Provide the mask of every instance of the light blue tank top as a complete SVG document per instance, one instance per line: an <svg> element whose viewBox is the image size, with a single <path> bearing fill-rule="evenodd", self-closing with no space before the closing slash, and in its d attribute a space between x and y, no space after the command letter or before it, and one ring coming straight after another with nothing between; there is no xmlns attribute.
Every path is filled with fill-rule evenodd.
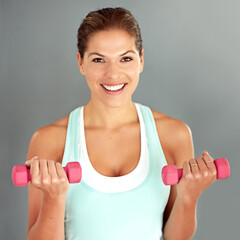
<svg viewBox="0 0 240 240"><path fill-rule="evenodd" d="M65 214L64 223L66 240L153 240L158 240L162 239L163 214L170 194L170 187L163 184L161 177L161 170L167 163L161 146L152 112L149 107L138 103L134 103L138 112L141 131L141 151L139 163L135 169L130 173L126 175L118 177L107 177L100 174L93 168L89 160L86 149L86 144L84 136L83 110L83 106L77 108L71 112L69 117L65 147L62 165L64 166L69 162L76 161L80 162L82 169L82 179L80 183L70 184L66 199Z"/></svg>

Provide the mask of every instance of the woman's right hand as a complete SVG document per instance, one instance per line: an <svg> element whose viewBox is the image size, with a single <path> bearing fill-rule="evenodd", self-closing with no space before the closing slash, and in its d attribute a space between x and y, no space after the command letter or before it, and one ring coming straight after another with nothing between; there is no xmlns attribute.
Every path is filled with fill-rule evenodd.
<svg viewBox="0 0 240 240"><path fill-rule="evenodd" d="M31 184L37 188L43 191L45 196L54 199L54 198L65 197L69 187L69 182L66 174L61 164L52 160L40 159L37 156L27 161L26 160L25 165L29 168L30 168L31 179Z"/></svg>

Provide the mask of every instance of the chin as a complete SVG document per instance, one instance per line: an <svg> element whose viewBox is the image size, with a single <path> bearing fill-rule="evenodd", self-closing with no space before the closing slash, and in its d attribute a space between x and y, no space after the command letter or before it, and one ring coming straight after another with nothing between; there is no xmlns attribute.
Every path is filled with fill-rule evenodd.
<svg viewBox="0 0 240 240"><path fill-rule="evenodd" d="M112 108L120 108L126 105L129 101L130 100L125 100L125 101L121 99L121 100L104 101L104 103L107 107Z"/></svg>

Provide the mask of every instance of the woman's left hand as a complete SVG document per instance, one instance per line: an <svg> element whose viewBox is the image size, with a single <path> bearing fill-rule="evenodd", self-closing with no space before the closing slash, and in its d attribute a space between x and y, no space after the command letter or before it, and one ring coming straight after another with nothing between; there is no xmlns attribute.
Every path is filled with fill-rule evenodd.
<svg viewBox="0 0 240 240"><path fill-rule="evenodd" d="M183 164L183 172L182 177L177 185L177 198L179 198L184 201L187 202L197 201L197 200L202 192L210 185L216 180L217 172L215 164L213 162L214 159L207 153L209 152L204 151L203 153L203 157L198 157L195 159L190 159L189 161L185 161Z"/></svg>

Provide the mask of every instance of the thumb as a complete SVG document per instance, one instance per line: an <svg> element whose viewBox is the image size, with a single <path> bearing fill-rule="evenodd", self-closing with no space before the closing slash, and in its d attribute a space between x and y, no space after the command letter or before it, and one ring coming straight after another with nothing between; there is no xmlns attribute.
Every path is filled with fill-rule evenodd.
<svg viewBox="0 0 240 240"><path fill-rule="evenodd" d="M25 160L25 165L28 167L30 167L32 162L36 159L38 159L37 155L36 157L35 155L33 158L26 161Z"/></svg>

